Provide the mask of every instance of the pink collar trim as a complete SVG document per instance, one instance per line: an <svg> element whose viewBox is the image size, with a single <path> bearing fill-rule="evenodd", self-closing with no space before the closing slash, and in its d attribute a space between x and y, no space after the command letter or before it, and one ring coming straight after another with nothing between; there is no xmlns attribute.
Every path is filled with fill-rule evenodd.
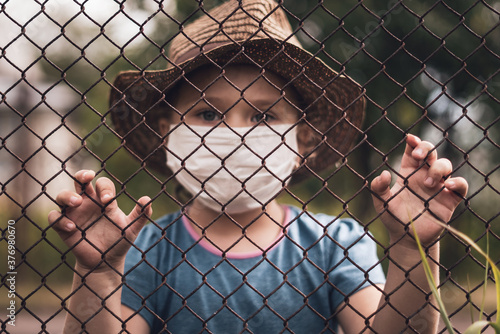
<svg viewBox="0 0 500 334"><path fill-rule="evenodd" d="M184 226L192 239L209 252L220 257L224 256L223 252L216 247L205 239L199 236L187 217L183 214L182 221ZM226 252L225 255L226 258L235 259L247 259L262 256L263 252L259 250L255 250L257 251L238 253L240 252ZM272 243L273 246L265 250L266 253L268 253L278 246L281 242L283 238L283 229ZM284 225L289 223L290 218L290 208L287 206L283 206L285 210Z"/></svg>

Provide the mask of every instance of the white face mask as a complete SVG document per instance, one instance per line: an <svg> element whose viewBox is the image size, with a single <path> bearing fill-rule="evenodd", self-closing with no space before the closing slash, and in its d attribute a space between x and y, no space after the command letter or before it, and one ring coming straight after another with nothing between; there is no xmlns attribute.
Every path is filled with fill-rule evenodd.
<svg viewBox="0 0 500 334"><path fill-rule="evenodd" d="M253 128L248 127L232 128L221 126L214 128L206 126L188 126L182 123L170 126L172 132L168 135L167 152L167 166L171 169L182 186L204 205L212 210L221 211L223 206L225 211L231 214L243 212L261 207L277 196L288 181L291 173L296 165L298 154L296 128L290 129L291 125L286 124L269 127L264 125Z"/></svg>

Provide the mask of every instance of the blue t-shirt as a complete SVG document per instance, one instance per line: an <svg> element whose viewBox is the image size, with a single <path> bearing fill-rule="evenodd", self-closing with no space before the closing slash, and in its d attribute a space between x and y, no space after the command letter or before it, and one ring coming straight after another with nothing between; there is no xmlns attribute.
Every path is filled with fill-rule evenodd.
<svg viewBox="0 0 500 334"><path fill-rule="evenodd" d="M369 234L354 220L337 218L321 214L314 215L294 207L287 207L286 230L267 251L249 254L222 254L205 239L201 239L195 234L187 220L180 212L168 215L143 229L127 255L122 300L123 304L139 312L149 324L152 333L166 332L177 333L238 333L242 332L261 333L315 333L338 329L335 314L337 307L351 295L360 289L375 284L384 283L385 278L376 255L375 244Z"/></svg>

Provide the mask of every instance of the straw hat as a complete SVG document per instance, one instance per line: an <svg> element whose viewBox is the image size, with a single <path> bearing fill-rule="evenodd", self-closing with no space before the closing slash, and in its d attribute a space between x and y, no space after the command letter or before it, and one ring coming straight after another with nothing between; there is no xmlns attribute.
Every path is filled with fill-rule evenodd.
<svg viewBox="0 0 500 334"><path fill-rule="evenodd" d="M172 62L168 69L156 71L129 71L120 73L114 83L110 98L110 111L116 131L122 136L125 147L148 166L167 175L172 175L166 165L166 154L162 145L164 141L159 133L158 120L165 95L172 89L182 76L207 64L214 64L222 67L229 64L254 64L281 76L293 86L302 98L304 116L298 130L298 140L305 149L303 165L293 175L294 182L303 178L309 173L316 173L332 165L350 149L354 140L361 132L360 128L363 118L365 102L362 90L353 80L334 71L312 54L304 50L296 38L282 8L272 0L230 0L206 13L185 27L171 42L168 59Z"/></svg>

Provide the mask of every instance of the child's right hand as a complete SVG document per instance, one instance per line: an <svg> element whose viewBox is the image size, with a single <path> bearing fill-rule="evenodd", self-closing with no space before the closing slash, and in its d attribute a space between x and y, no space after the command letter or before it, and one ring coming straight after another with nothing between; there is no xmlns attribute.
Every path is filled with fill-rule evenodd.
<svg viewBox="0 0 500 334"><path fill-rule="evenodd" d="M95 190L91 183L95 176L95 172L88 170L81 170L75 174L75 191L64 190L59 193L56 199L57 203L62 207L61 212L54 210L50 212L48 218L49 222L57 232L76 257L77 265L81 269L88 271L107 268L119 268L123 265L126 253L151 215L152 210L149 197L141 197L133 210L127 217L118 206L115 197L115 188L113 183L110 179L103 177L96 180Z"/></svg>

